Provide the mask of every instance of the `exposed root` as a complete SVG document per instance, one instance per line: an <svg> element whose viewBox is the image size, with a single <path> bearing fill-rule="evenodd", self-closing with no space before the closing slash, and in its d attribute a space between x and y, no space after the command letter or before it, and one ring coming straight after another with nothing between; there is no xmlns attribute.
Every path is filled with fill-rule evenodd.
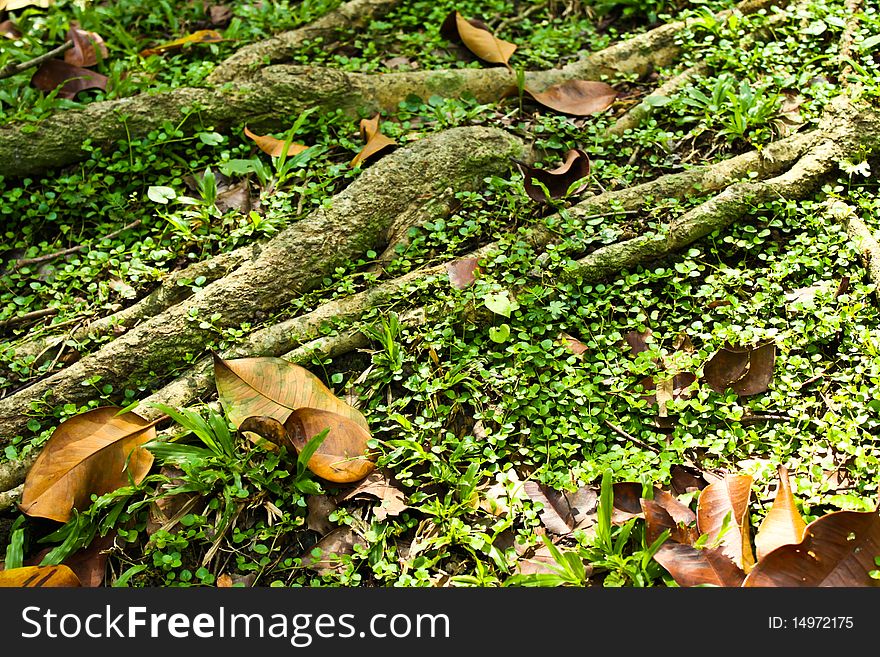
<svg viewBox="0 0 880 657"><path fill-rule="evenodd" d="M827 202L826 209L826 215L831 219L844 225L848 234L859 250L863 264L870 280L875 285L875 295L880 296L880 245L874 232L858 216L852 206L838 199L832 199Z"/></svg>
<svg viewBox="0 0 880 657"><path fill-rule="evenodd" d="M20 501L23 489L23 484L11 490L0 492L0 513L14 506Z"/></svg>

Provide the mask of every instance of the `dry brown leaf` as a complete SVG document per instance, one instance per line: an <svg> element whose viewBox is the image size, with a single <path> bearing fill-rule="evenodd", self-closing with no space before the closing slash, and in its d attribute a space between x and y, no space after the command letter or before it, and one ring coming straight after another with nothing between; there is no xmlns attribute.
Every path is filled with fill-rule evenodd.
<svg viewBox="0 0 880 657"><path fill-rule="evenodd" d="M832 512L806 525L802 542L781 546L764 556L749 574L742 586L751 587L880 587L880 580L872 578L870 572L877 570L876 558L880 553L880 515L876 509L868 512L844 511Z"/></svg>
<svg viewBox="0 0 880 657"><path fill-rule="evenodd" d="M702 490L698 501L697 512L697 526L700 533L708 535L708 542L712 544L719 540L722 551L740 568L748 574L755 562L751 547L748 507L751 492L752 476L731 474L726 476L722 481L711 484ZM725 520L729 515L729 522L722 536Z"/></svg>
<svg viewBox="0 0 880 657"><path fill-rule="evenodd" d="M641 504L646 524L646 541L650 544L657 540L664 531L669 530L669 540L686 545L691 545L700 537L694 525L695 517L691 523L677 521L663 504L656 501L642 498Z"/></svg>
<svg viewBox="0 0 880 657"><path fill-rule="evenodd" d="M609 108L617 98L618 94L611 86L603 82L579 80L570 80L565 82L551 86L539 93L526 87L523 91L527 93L539 104L562 113L578 116L587 116L601 112Z"/></svg>
<svg viewBox="0 0 880 657"><path fill-rule="evenodd" d="M776 354L775 344L771 342L756 346L737 346L728 343L714 354L704 367L704 377L709 386L718 393L724 393L729 387L739 396L747 396L765 392L772 380Z"/></svg>
<svg viewBox="0 0 880 657"><path fill-rule="evenodd" d="M98 53L103 61L109 56L109 51L101 36L96 33L80 29L74 26L69 29L67 37L73 42L73 47L64 52L64 61L72 66L85 67L95 66L98 62Z"/></svg>
<svg viewBox="0 0 880 657"><path fill-rule="evenodd" d="M155 424L130 411L119 415L121 409L116 407L101 407L73 417L61 423L51 436L29 471L24 484L20 509L28 515L48 518L62 522L69 520L73 509L84 510L90 506L92 494L101 495L143 480L153 464L153 455L142 446L156 437Z"/></svg>
<svg viewBox="0 0 880 657"><path fill-rule="evenodd" d="M367 444L371 437L370 432L349 417L330 411L313 408L302 408L292 411L284 425L290 440L298 452L302 451L310 440L325 430L329 430L323 441L308 462L307 467L317 476L336 483L349 483L363 479L375 469L374 457L369 454Z"/></svg>
<svg viewBox="0 0 880 657"><path fill-rule="evenodd" d="M363 415L358 410L339 399L314 375L306 369L280 358L264 357L233 359L227 361L215 355L215 380L220 401L230 420L238 427L249 416L267 416L284 423L292 411L301 408L320 409L337 413L349 418L368 431L370 427Z"/></svg>
<svg viewBox="0 0 880 657"><path fill-rule="evenodd" d="M569 351L577 357L582 357L589 349L583 342L566 333L562 332L557 336L557 340Z"/></svg>
<svg viewBox="0 0 880 657"><path fill-rule="evenodd" d="M524 178L523 183L527 195L536 202L547 203L552 200L578 194L585 190L589 183L590 161L586 153L579 149L572 149L566 152L563 164L551 170L536 168L524 162L516 161ZM546 187L546 193L537 182Z"/></svg>
<svg viewBox="0 0 880 657"><path fill-rule="evenodd" d="M457 289L465 289L474 283L479 272L478 262L478 258L465 258L453 262L447 263L446 268L449 279L451 285Z"/></svg>
<svg viewBox="0 0 880 657"><path fill-rule="evenodd" d="M31 84L36 88L45 92L50 92L60 87L57 94L59 98L73 99L82 91L94 89L106 90L109 79L105 76L85 68L71 65L60 59L51 59L44 62L37 70L31 78Z"/></svg>
<svg viewBox="0 0 880 657"><path fill-rule="evenodd" d="M349 527L345 526L337 528L325 536L305 554L301 558L302 566L316 571L320 574L328 574L343 568L340 557L354 554L355 546L366 546L366 541Z"/></svg>
<svg viewBox="0 0 880 657"><path fill-rule="evenodd" d="M541 504L540 519L548 531L560 535L567 535L587 520L596 510L598 499L596 489L584 485L575 492L557 491L542 485L534 481L526 481L523 485L523 489L530 499Z"/></svg>
<svg viewBox="0 0 880 657"><path fill-rule="evenodd" d="M5 20L0 23L0 36L14 40L19 38L23 35L18 29L15 23L10 20Z"/></svg>
<svg viewBox="0 0 880 657"><path fill-rule="evenodd" d="M309 495L306 500L308 512L306 520L306 527L322 536L325 535L337 527L333 523L329 521L329 516L337 507L336 501L333 497L326 495Z"/></svg>
<svg viewBox="0 0 880 657"><path fill-rule="evenodd" d="M796 503L792 492L787 469L780 466L778 470L779 483L773 504L761 524L755 536L756 554L759 561L775 549L784 545L799 543L803 540L806 523L797 509Z"/></svg>
<svg viewBox="0 0 880 657"><path fill-rule="evenodd" d="M233 12L231 8L225 5L214 5L208 8L208 15L212 26L217 27L224 27L228 25L233 16Z"/></svg>
<svg viewBox="0 0 880 657"><path fill-rule="evenodd" d="M654 555L654 559L664 567L681 587L708 585L723 587L740 587L746 574L719 548L697 549L689 545L671 542L665 542Z"/></svg>
<svg viewBox="0 0 880 657"><path fill-rule="evenodd" d="M224 40L221 34L214 30L200 30L186 36L149 48L142 50L139 54L144 57L178 50L188 45L221 42Z"/></svg>
<svg viewBox="0 0 880 657"><path fill-rule="evenodd" d="M359 153L351 160L350 165L352 167L358 166L368 159L389 147L396 145L396 141L382 134L379 128L380 115L376 114L372 119L362 119L360 123L360 132L365 144Z"/></svg>
<svg viewBox="0 0 880 657"><path fill-rule="evenodd" d="M245 126L244 130L244 134L255 142L260 149L267 154L273 157L280 157L284 150L284 146L285 140L279 139L270 135L261 136L253 133ZM297 143L292 143L288 145L287 156L291 157L303 152L308 149L308 146Z"/></svg>
<svg viewBox="0 0 880 657"><path fill-rule="evenodd" d="M0 571L0 587L54 588L59 587L80 587L81 583L72 569L64 565L54 566L28 566Z"/></svg>
<svg viewBox="0 0 880 657"><path fill-rule="evenodd" d="M466 48L478 58L490 63L502 64L510 68L508 61L518 47L514 44L500 39L494 36L487 25L483 22L476 19L465 19L456 11L452 11L445 19L440 29L441 35L451 41L464 44Z"/></svg>
<svg viewBox="0 0 880 657"><path fill-rule="evenodd" d="M393 482L387 473L375 471L370 474L355 488L339 499L342 501L364 497L370 497L378 500L379 504L373 507L373 514L377 520L382 521L389 517L397 516L409 507L405 502L405 495Z"/></svg>

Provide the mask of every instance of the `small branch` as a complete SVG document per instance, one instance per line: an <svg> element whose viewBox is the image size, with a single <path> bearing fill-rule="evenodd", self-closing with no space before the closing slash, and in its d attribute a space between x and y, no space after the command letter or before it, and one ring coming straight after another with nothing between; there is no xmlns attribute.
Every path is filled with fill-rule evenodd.
<svg viewBox="0 0 880 657"><path fill-rule="evenodd" d="M0 328L4 328L18 324L24 323L33 320L56 315L59 311L58 308L46 308L34 311L33 311L20 316L13 317L6 320L0 321Z"/></svg>
<svg viewBox="0 0 880 657"><path fill-rule="evenodd" d="M629 442L642 449L659 454L663 452L660 449L643 442L630 434L620 427L605 419L604 423L617 434Z"/></svg>
<svg viewBox="0 0 880 657"><path fill-rule="evenodd" d="M89 247L89 244L80 244L63 250L33 258L21 259L15 260L11 262L7 271L14 271L23 267L42 263L79 252ZM119 236L122 233L141 224L142 220L138 219L105 236L100 239L112 239Z"/></svg>
<svg viewBox="0 0 880 657"><path fill-rule="evenodd" d="M7 491L0 492L0 512L3 512L15 506L20 499L23 491L23 483L15 488Z"/></svg>
<svg viewBox="0 0 880 657"><path fill-rule="evenodd" d="M28 69L39 65L46 61L51 59L73 47L73 41L69 40L60 46L31 60L20 63L11 63L0 70L0 79L9 78Z"/></svg>

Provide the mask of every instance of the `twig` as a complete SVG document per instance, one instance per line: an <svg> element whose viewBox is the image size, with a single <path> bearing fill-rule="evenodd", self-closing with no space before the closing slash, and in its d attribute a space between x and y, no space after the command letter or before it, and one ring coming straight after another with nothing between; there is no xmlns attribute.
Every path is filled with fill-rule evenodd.
<svg viewBox="0 0 880 657"><path fill-rule="evenodd" d="M663 452L660 449L643 442L633 436L620 427L605 419L604 423L616 433L633 444L641 448L659 454Z"/></svg>
<svg viewBox="0 0 880 657"><path fill-rule="evenodd" d="M58 308L46 308L34 311L33 311L20 316L13 317L6 320L0 321L0 328L5 328L13 325L27 322L33 320L55 315L59 312Z"/></svg>
<svg viewBox="0 0 880 657"><path fill-rule="evenodd" d="M68 40L62 45L31 60L20 63L11 63L0 70L0 79L11 77L28 69L39 65L48 60L53 58L58 55L73 47L73 40Z"/></svg>
<svg viewBox="0 0 880 657"><path fill-rule="evenodd" d="M79 252L89 247L89 244L80 244L63 250L33 258L13 260L6 271L13 271L23 267L38 264ZM107 235L101 238L101 240L115 238L125 231L138 226L142 223L142 220L138 219Z"/></svg>

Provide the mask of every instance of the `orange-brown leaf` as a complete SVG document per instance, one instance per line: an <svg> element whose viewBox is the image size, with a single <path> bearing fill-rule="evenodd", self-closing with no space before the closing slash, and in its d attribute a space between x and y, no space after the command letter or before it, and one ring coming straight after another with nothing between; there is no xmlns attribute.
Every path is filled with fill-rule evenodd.
<svg viewBox="0 0 880 657"><path fill-rule="evenodd" d="M321 444L308 462L307 467L316 475L326 480L338 483L348 483L363 479L375 469L374 457L368 454L367 443L371 437L369 431L350 418L335 412L314 408L301 408L292 412L284 424L291 442L298 451L302 451L310 440L325 430L330 430Z"/></svg>
<svg viewBox="0 0 880 657"><path fill-rule="evenodd" d="M20 509L28 515L48 518L62 522L69 520L73 509L84 510L90 506L92 494L101 495L130 484L130 479L137 483L144 480L153 463L153 455L142 446L156 437L155 425L132 412L117 415L121 409L114 407L101 407L73 417L63 422L54 432L29 471L24 484Z"/></svg>
<svg viewBox="0 0 880 657"><path fill-rule="evenodd" d="M62 587L80 587L81 583L75 573L68 567L64 565L54 566L28 566L0 571L0 587L16 587L39 588Z"/></svg>
<svg viewBox="0 0 880 657"><path fill-rule="evenodd" d="M141 51L139 55L144 56L159 54L171 51L177 50L187 45L206 43L216 43L224 40L221 34L214 30L200 30L193 33L177 39Z"/></svg>
<svg viewBox="0 0 880 657"><path fill-rule="evenodd" d="M784 545L799 543L803 539L806 523L797 509L786 468L780 467L778 472L779 483L773 504L761 524L755 536L756 553L759 561L775 549Z"/></svg>
<svg viewBox="0 0 880 657"><path fill-rule="evenodd" d="M509 67L508 61L518 47L514 44L500 39L493 35L486 24L476 19L465 19L456 11L452 11L446 18L440 29L441 35L452 41L463 43L467 49L477 57L489 63L502 64Z"/></svg>
<svg viewBox="0 0 880 657"><path fill-rule="evenodd" d="M723 587L740 587L746 574L719 548L697 549L689 545L671 542L665 542L654 555L654 559L664 567L681 587L690 587L704 585Z"/></svg>
<svg viewBox="0 0 880 657"><path fill-rule="evenodd" d="M868 512L844 511L833 512L819 518L806 526L803 539L800 543L781 546L763 557L749 574L742 586L751 587L880 587L880 581L871 577L870 572L877 569L875 559L880 553L880 515L876 509Z"/></svg>
<svg viewBox="0 0 880 657"><path fill-rule="evenodd" d="M718 393L724 393L729 387L739 396L747 396L761 393L767 390L772 379L776 353L775 343L771 343L755 346L740 346L727 344L713 355L704 367L704 375L709 386Z"/></svg>
<svg viewBox="0 0 880 657"><path fill-rule="evenodd" d="M215 380L220 400L230 420L239 428L246 418L253 416L267 416L284 423L292 411L301 408L310 408L330 411L347 417L368 431L369 425L360 411L340 400L314 375L304 368L279 358L263 357L226 360L215 356Z"/></svg>
<svg viewBox="0 0 880 657"><path fill-rule="evenodd" d="M263 136L254 134L245 126L244 131L245 135L252 139L262 151L273 157L280 157L284 150L284 146L285 140L279 139L270 135ZM307 150L309 147L298 143L290 143L287 152L288 157L294 156Z"/></svg>
<svg viewBox="0 0 880 657"><path fill-rule="evenodd" d="M360 130L362 138L365 142L364 146L361 150L350 162L351 167L357 166L369 158L375 155L389 147L396 145L396 141L382 134L379 128L379 123L380 115L376 114L372 119L362 119L360 123Z"/></svg>
<svg viewBox="0 0 880 657"><path fill-rule="evenodd" d="M752 478L747 475L728 475L722 480L712 484L703 489L699 498L697 510L697 524L699 533L708 535L708 541L711 545L718 539L723 552L747 574L755 563L751 548L748 511L748 507L751 490ZM722 536L721 531L728 513L731 517L726 530Z"/></svg>
<svg viewBox="0 0 880 657"><path fill-rule="evenodd" d="M612 105L618 94L611 86L603 82L579 80L571 80L552 86L539 92L527 88L523 89L539 104L562 113L578 116L588 116L606 110Z"/></svg>

